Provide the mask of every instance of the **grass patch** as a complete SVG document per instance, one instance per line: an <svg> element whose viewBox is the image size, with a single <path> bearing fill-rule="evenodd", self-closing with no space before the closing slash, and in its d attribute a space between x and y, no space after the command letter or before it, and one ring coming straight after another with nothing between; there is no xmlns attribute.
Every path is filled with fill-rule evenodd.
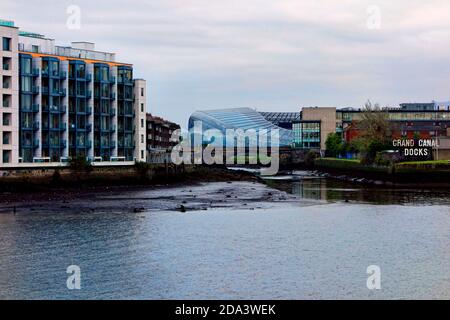
<svg viewBox="0 0 450 320"><path fill-rule="evenodd" d="M324 168L351 171L377 172L378 173L387 173L389 169L388 167L378 166L371 166L363 165L359 159L350 159L328 158L319 158L314 161L314 165L320 168L320 167Z"/></svg>

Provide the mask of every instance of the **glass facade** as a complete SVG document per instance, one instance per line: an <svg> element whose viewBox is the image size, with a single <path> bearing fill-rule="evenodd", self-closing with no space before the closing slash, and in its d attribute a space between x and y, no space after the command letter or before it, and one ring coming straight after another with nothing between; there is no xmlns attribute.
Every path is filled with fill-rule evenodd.
<svg viewBox="0 0 450 320"><path fill-rule="evenodd" d="M42 100L42 110L41 114L42 132L42 157L49 158L53 162L58 162L63 155L63 151L67 146L66 142L64 139L64 133L67 129L63 117L66 112L66 106L63 105L63 98L65 94L62 83L65 79L65 74L61 70L59 59L51 57L44 57L42 60L42 86L41 90Z"/></svg>
<svg viewBox="0 0 450 320"><path fill-rule="evenodd" d="M301 122L293 123L292 128L293 126L293 133L294 137L293 144L294 147L303 149L320 148L321 138L321 122L309 121L307 122Z"/></svg>
<svg viewBox="0 0 450 320"><path fill-rule="evenodd" d="M35 150L38 146L38 142L37 131L39 124L37 117L37 114L39 110L39 106L35 104L34 79L32 68L32 55L20 54L19 57L19 87L20 91L19 98L19 121L20 125L19 130L19 157L22 157L24 162L32 162L35 154Z"/></svg>
<svg viewBox="0 0 450 320"><path fill-rule="evenodd" d="M135 116L133 108L134 99L133 92L133 76L131 67L121 66L118 69L117 85L118 91L118 157L124 157L129 161L133 160L134 148L134 134L136 129L134 125L134 116Z"/></svg>
<svg viewBox="0 0 450 320"><path fill-rule="evenodd" d="M89 132L91 131L91 127L89 124L89 118L92 113L92 111L88 103L91 98L91 93L89 90L89 86L91 79L91 75L88 74L86 70L86 65L84 61L70 61L69 64L69 142L69 157L87 157L92 144L89 138Z"/></svg>
<svg viewBox="0 0 450 320"><path fill-rule="evenodd" d="M109 161L113 153L115 147L115 143L113 143L113 134L115 130L113 119L115 113L112 104L115 98L115 94L113 91L115 80L111 74L111 71L109 65L99 63L94 65L94 157L102 157L102 161Z"/></svg>

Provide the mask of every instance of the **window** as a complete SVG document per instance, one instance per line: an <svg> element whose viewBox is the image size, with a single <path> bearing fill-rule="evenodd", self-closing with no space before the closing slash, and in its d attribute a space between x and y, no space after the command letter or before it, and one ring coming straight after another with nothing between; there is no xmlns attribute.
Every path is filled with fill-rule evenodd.
<svg viewBox="0 0 450 320"><path fill-rule="evenodd" d="M11 51L11 39L9 38L3 37L3 51Z"/></svg>
<svg viewBox="0 0 450 320"><path fill-rule="evenodd" d="M37 53L39 52L39 46L35 45L32 45L32 52Z"/></svg>
<svg viewBox="0 0 450 320"><path fill-rule="evenodd" d="M144 88L141 88L141 96L144 96Z"/></svg>
<svg viewBox="0 0 450 320"><path fill-rule="evenodd" d="M141 119L141 128L144 128L144 119Z"/></svg>
<svg viewBox="0 0 450 320"><path fill-rule="evenodd" d="M144 135L141 135L141 143L144 143Z"/></svg>
<svg viewBox="0 0 450 320"><path fill-rule="evenodd" d="M141 159L144 159L144 150L141 150Z"/></svg>
<svg viewBox="0 0 450 320"><path fill-rule="evenodd" d="M31 74L31 59L29 58L21 58L20 61L20 65L21 73L24 74Z"/></svg>
<svg viewBox="0 0 450 320"><path fill-rule="evenodd" d="M11 113L4 113L3 116L3 126L7 126L11 125Z"/></svg>
<svg viewBox="0 0 450 320"><path fill-rule="evenodd" d="M141 112L144 112L144 103L141 103Z"/></svg>
<svg viewBox="0 0 450 320"><path fill-rule="evenodd" d="M9 132L3 132L3 144L5 145L9 145L10 143L10 139L11 133Z"/></svg>
<svg viewBox="0 0 450 320"><path fill-rule="evenodd" d="M3 66L3 70L10 70L10 68L11 58L7 57L3 57L2 62Z"/></svg>
<svg viewBox="0 0 450 320"><path fill-rule="evenodd" d="M3 153L3 163L9 163L10 161L10 157L11 151L7 150L4 150Z"/></svg>
<svg viewBox="0 0 450 320"><path fill-rule="evenodd" d="M21 78L21 90L27 92L31 92L32 90L32 79L31 77L23 76Z"/></svg>

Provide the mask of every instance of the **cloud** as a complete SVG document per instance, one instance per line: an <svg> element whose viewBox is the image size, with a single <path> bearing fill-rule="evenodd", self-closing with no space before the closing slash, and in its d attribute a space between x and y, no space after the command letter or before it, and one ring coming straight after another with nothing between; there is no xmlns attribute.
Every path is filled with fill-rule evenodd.
<svg viewBox="0 0 450 320"><path fill-rule="evenodd" d="M266 110L293 111L305 105L361 106L368 97L383 104L395 105L405 100L449 100L450 94L447 89L450 61L446 51L450 46L450 22L445 16L450 10L450 3L441 0L427 1L349 0L345 1L323 0L233 0L225 1L211 0L91 1L83 0L57 1L43 0L36 2L17 0L1 0L0 7L2 18L15 20L21 28L46 34L64 45L75 39L95 42L99 50L117 52L118 60L135 64L135 76L149 79L149 105L152 112L185 124L189 115L197 109L248 106ZM65 29L67 5L79 5L82 11L82 30L69 30ZM374 5L380 9L381 17L380 29L371 30L367 28L367 8Z"/></svg>

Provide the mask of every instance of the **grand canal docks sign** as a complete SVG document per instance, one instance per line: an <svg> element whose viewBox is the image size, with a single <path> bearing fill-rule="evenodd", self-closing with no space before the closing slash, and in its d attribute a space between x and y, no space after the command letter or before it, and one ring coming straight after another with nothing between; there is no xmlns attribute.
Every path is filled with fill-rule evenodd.
<svg viewBox="0 0 450 320"><path fill-rule="evenodd" d="M409 160L428 160L432 158L432 150L439 147L437 140L433 139L394 139L392 142L393 147L400 151L402 156L403 157Z"/></svg>

